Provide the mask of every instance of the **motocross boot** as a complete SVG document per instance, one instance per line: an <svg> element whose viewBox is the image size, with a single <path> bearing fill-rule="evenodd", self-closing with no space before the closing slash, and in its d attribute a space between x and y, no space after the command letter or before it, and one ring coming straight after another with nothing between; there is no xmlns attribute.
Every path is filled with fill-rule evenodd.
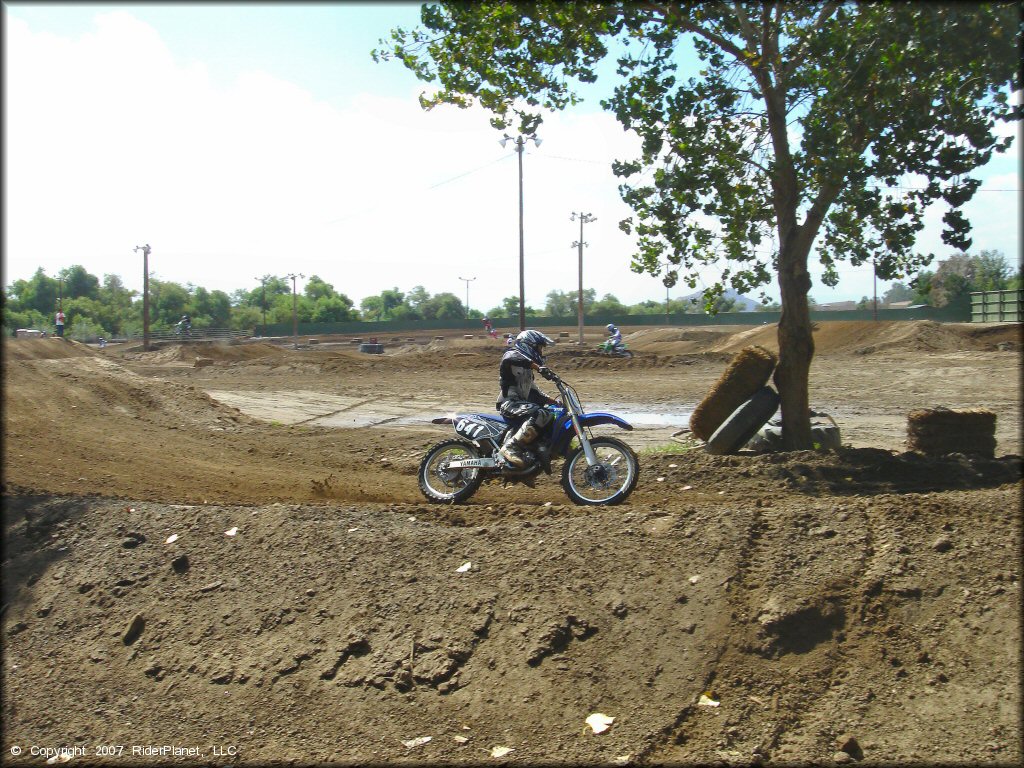
<svg viewBox="0 0 1024 768"><path fill-rule="evenodd" d="M527 465L528 459L524 452L524 444L532 442L537 436L538 432L535 426L526 421L514 435L510 432L510 437L506 439L499 452L506 462L515 468L522 469Z"/></svg>

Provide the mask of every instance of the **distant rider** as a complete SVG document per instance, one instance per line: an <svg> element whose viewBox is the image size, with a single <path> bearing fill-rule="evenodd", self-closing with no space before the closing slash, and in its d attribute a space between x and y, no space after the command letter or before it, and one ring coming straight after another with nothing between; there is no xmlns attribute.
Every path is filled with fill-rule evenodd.
<svg viewBox="0 0 1024 768"><path fill-rule="evenodd" d="M622 346L622 336L621 332L616 325L610 323L606 327L609 337L608 343L611 351L618 351Z"/></svg>
<svg viewBox="0 0 1024 768"><path fill-rule="evenodd" d="M499 372L500 394L496 404L497 410L512 426L498 453L513 467L522 468L527 465L527 458L524 454L525 447L533 443L554 418L552 412L543 406L559 402L540 391L535 382L534 371L544 372L544 348L554 343L549 337L535 330L524 330L518 334L513 345L502 356Z"/></svg>
<svg viewBox="0 0 1024 768"><path fill-rule="evenodd" d="M190 335L191 329L191 321L188 314L183 314L178 324L178 333L185 335Z"/></svg>

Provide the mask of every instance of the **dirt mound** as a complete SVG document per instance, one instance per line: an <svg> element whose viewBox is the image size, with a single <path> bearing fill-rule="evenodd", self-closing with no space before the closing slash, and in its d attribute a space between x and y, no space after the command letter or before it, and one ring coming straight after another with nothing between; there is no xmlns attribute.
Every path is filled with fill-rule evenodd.
<svg viewBox="0 0 1024 768"><path fill-rule="evenodd" d="M976 340L976 331L962 324L942 324L927 320L913 321L818 321L814 323L815 354L867 354L884 351L953 352L980 349L994 345L988 338L980 344ZM749 345L761 345L778 353L777 325L764 325L742 331L711 345L711 351L735 352Z"/></svg>
<svg viewBox="0 0 1024 768"><path fill-rule="evenodd" d="M70 359L4 358L3 753L11 765L39 765L27 745L88 749L76 766L165 762L261 764L498 764L495 753L521 764L839 764L854 754L870 763L1020 764L1021 467L1020 444L1019 354L999 350L929 355L899 348L858 358L855 378L847 352L815 358L811 397L841 423L844 447L837 451L715 456L668 439L676 423L666 422L665 441L640 449L641 475L634 494L619 508L581 508L568 503L559 484L560 462L530 485L488 481L468 505L428 505L417 490L416 473L427 446L454 434L428 418L451 412L493 412L499 350L482 339L404 354L364 355L343 344L264 350L265 356L197 368L147 353L116 360L110 350ZM637 350L636 360L606 358L558 344L551 358L588 404L623 415L679 412L698 403L732 358L730 352ZM940 404L994 411L1000 458L906 452L907 411ZM199 746L192 757L96 753L97 744ZM229 408L242 397L290 409L288 419ZM368 427L315 426L326 415L340 424L364 407L378 415ZM966 327L950 329L977 345L1007 338ZM600 736L583 724L596 711L616 719ZM640 432L600 427L632 444ZM847 343L855 349L879 342L877 334ZM665 338L670 345L715 339Z"/></svg>
<svg viewBox="0 0 1024 768"><path fill-rule="evenodd" d="M5 358L11 360L49 360L94 356L100 354L84 344L65 338L50 337L43 339L20 339L5 337L3 342L2 353Z"/></svg>
<svg viewBox="0 0 1024 768"><path fill-rule="evenodd" d="M261 360L267 358L280 358L289 354L289 350L278 345L262 342L241 344L215 343L168 344L153 351L141 353L145 356L140 358L136 351L133 355L135 359L142 359L152 363L179 362L192 362L198 357L214 360L232 362L255 360Z"/></svg>
<svg viewBox="0 0 1024 768"><path fill-rule="evenodd" d="M750 326L724 326L709 327L663 328L644 329L630 333L624 337L630 349L636 352L648 352L660 355L674 355L706 351L736 334L750 330Z"/></svg>

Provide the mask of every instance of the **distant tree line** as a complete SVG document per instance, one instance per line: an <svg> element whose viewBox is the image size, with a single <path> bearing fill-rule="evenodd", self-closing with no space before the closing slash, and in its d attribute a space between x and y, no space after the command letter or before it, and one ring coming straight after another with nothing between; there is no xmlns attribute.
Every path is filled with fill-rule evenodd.
<svg viewBox="0 0 1024 768"><path fill-rule="evenodd" d="M7 286L3 298L3 322L8 336L18 327L54 331L54 315L60 303L66 316L66 336L81 340L142 335L143 305L140 292L127 289L119 276L108 274L101 279L75 264L51 278L40 267L29 280L18 280ZM264 275L257 287L226 292L150 278L150 325L153 330L170 330L184 313L189 315L194 328L226 328L257 331L269 324L291 323L293 318L292 282L286 277ZM493 320L518 319L519 296L509 296L486 312L467 308L456 295L446 292L432 295L419 285L404 293L396 287L363 299L357 309L350 298L314 274L294 298L294 309L299 323L323 323L353 321L392 321L481 319L485 314ZM941 307L971 292L1021 288L1021 267L1015 273L999 251L982 251L973 257L960 252L939 263L934 271L923 271L907 284L894 282L883 296L884 303L907 301ZM584 312L588 315L613 316L695 313L705 313L704 299L700 295L663 301L649 300L627 306L610 293L598 300L594 288L583 291ZM577 317L578 291L551 290L542 309L526 306L526 316ZM744 311L740 297L721 295L713 300L713 312ZM762 310L777 311L779 304L764 304ZM867 308L871 303L865 296L860 303Z"/></svg>
<svg viewBox="0 0 1024 768"><path fill-rule="evenodd" d="M943 307L963 300L974 292L1005 290L1020 290L1022 286L1022 267L1019 263L1015 273L1002 252L995 250L983 250L974 256L959 252L938 264L936 270L924 270L907 283L893 282L880 299L880 305L908 301L915 304ZM858 308L871 308L872 300L863 296L858 304Z"/></svg>

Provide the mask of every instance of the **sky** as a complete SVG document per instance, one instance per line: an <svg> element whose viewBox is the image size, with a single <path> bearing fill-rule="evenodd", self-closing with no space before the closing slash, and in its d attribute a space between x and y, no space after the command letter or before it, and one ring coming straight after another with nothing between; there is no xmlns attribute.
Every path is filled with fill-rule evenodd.
<svg viewBox="0 0 1024 768"><path fill-rule="evenodd" d="M260 275L299 275L297 286L315 274L356 303L385 289L449 292L484 312L519 292L519 175L517 154L478 108L421 110L416 97L427 87L398 62L374 63L369 53L395 27L416 27L420 6L410 3L118 4L3 2L4 42L4 285L31 277L40 266L51 276L76 263L98 276L117 274L128 288L142 291L142 257L136 246L150 244L149 271L158 279L229 292L257 287ZM547 117L523 155L525 297L527 305L541 309L550 290L575 292L579 281L579 212L595 217L584 226L583 286L630 304L667 296L660 279L629 270L634 241L617 227L631 212L621 200L610 162L637 157L639 142L598 105L601 90L615 84L605 78L583 93L585 103ZM974 250L1001 250L1011 264L1021 257L1019 140L975 174L984 184L965 211L974 225ZM820 303L859 299L874 292L871 266L840 265L841 283L831 290L816 279L810 293ZM944 206L935 205L917 246L942 258L953 251L939 240ZM877 281L879 297L891 283ZM690 293L681 283L670 295Z"/></svg>

